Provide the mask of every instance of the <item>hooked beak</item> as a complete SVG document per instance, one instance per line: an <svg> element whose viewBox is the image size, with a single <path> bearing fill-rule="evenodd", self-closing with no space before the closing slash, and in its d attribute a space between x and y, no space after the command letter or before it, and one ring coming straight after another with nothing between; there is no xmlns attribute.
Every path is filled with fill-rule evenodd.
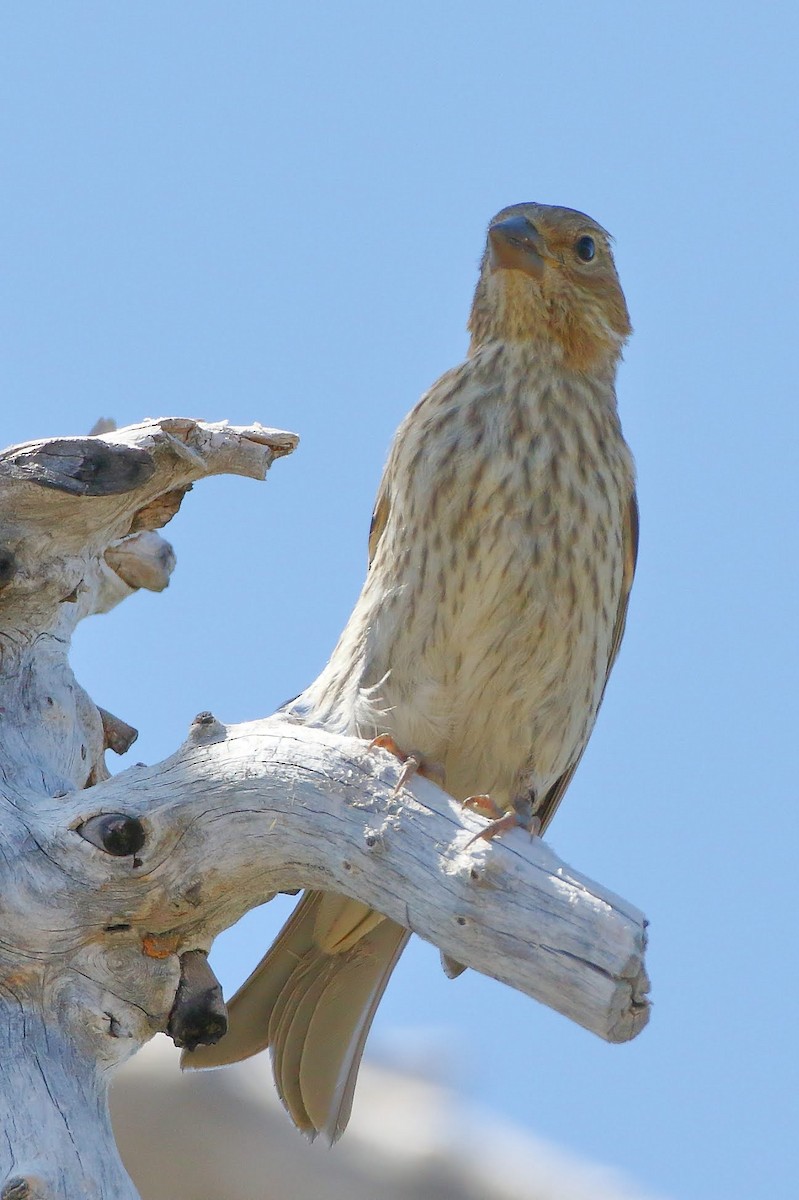
<svg viewBox="0 0 799 1200"><path fill-rule="evenodd" d="M492 269L518 270L539 281L543 275L546 255L544 239L533 224L524 216L514 216L497 222L490 226L488 234L489 261Z"/></svg>

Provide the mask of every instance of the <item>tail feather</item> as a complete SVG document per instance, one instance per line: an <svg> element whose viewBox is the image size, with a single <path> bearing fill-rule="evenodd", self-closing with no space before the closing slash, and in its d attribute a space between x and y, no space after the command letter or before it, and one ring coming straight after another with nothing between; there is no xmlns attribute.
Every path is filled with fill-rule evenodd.
<svg viewBox="0 0 799 1200"><path fill-rule="evenodd" d="M385 987L410 934L407 930L346 897L312 890L306 893L267 954L229 1003L229 1030L217 1045L184 1052L180 1064L187 1069L219 1066L244 1059L270 1046L277 1092L298 1128L313 1137L322 1132L331 1143L339 1137L348 1123L358 1071L366 1039Z"/></svg>
<svg viewBox="0 0 799 1200"><path fill-rule="evenodd" d="M300 1033L303 1043L300 1071L300 1090L313 1126L332 1143L341 1135L349 1120L356 1081L366 1039L380 1000L396 963L410 935L406 929L385 919L351 950L333 960L334 968L314 1007L308 1010L309 1019ZM298 1031L292 1026L291 1037Z"/></svg>

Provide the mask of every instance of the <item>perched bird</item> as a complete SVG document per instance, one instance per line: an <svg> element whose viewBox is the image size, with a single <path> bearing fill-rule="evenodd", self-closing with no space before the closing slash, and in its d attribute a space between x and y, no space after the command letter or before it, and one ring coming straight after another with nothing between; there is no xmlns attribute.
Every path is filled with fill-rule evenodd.
<svg viewBox="0 0 799 1200"><path fill-rule="evenodd" d="M467 360L443 376L408 415L395 436L376 501L369 542L369 571L354 611L325 669L287 709L298 721L378 741L425 769L440 763L447 791L460 800L485 792L496 814L504 812L538 832L547 826L568 786L591 733L622 636L636 559L637 521L633 463L617 415L614 381L623 343L632 330L606 232L591 219L571 209L528 203L506 208L491 221L469 322L471 340ZM335 1140L346 1127L363 1047L375 1010L410 933L357 901L335 894L309 890L267 954L230 1003L230 1030L219 1043L184 1056L184 1066L212 1066L239 1060L270 1046L279 1095L299 1129Z"/></svg>

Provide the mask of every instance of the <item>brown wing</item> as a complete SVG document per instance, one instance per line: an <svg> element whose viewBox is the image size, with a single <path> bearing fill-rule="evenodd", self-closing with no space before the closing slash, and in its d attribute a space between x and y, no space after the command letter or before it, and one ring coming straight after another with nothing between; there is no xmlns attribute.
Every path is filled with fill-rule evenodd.
<svg viewBox="0 0 799 1200"><path fill-rule="evenodd" d="M371 566L381 537L388 519L390 504L385 474L379 487L371 522L368 543L368 565Z"/></svg>
<svg viewBox="0 0 799 1200"><path fill-rule="evenodd" d="M636 495L633 490L628 504L623 530L623 579L602 696L619 651L625 628L629 598L637 562L639 534L639 513ZM535 811L542 821L542 831L547 827L570 783L584 751L584 746L575 760L551 788Z"/></svg>

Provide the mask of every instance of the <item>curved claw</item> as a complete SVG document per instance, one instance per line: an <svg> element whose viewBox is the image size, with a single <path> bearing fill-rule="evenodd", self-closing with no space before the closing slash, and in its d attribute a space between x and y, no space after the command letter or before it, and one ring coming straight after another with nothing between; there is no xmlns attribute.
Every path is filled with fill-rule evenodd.
<svg viewBox="0 0 799 1200"><path fill-rule="evenodd" d="M489 841L500 834L514 828L518 828L521 824L516 813L512 811L508 811L503 816L491 821L485 829L472 836L466 844L467 848L478 840L485 840Z"/></svg>
<svg viewBox="0 0 799 1200"><path fill-rule="evenodd" d="M532 837L540 836L542 825L541 819L532 814L530 797L515 801L510 809L502 811L489 795L477 795L464 800L462 806L483 813L491 818L487 827L472 837L466 844L467 848L478 840L490 840L502 833L517 827L528 830Z"/></svg>
<svg viewBox="0 0 799 1200"><path fill-rule="evenodd" d="M380 748L386 750L399 760L403 765L393 793L396 796L410 779L417 773L444 787L445 772L442 764L428 760L421 752L415 750L407 753L400 748L392 734L380 734L369 743L368 749Z"/></svg>
<svg viewBox="0 0 799 1200"><path fill-rule="evenodd" d="M489 794L477 794L466 798L462 802L461 807L473 811L480 813L492 820L498 819L503 816L503 812Z"/></svg>

